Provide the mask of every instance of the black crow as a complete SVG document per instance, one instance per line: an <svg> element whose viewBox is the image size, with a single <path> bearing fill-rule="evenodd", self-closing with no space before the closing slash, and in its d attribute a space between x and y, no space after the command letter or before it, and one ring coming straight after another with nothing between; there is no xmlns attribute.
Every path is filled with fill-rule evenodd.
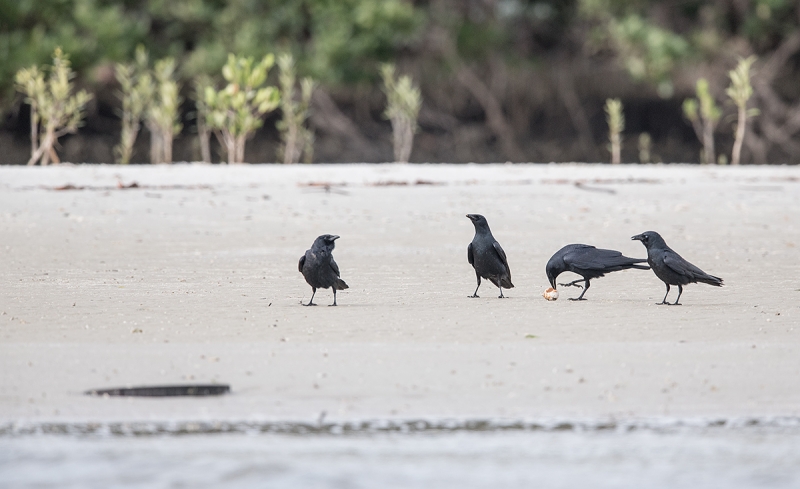
<svg viewBox="0 0 800 489"><path fill-rule="evenodd" d="M630 238L642 242L648 251L648 263L658 278L666 284L666 295L660 304L670 305L666 300L671 285L678 285L679 293L674 305L680 305L679 300L682 293L682 286L687 284L700 282L719 287L723 285L723 279L708 274L687 261L669 247L658 233L653 231L648 231Z"/></svg>
<svg viewBox="0 0 800 489"><path fill-rule="evenodd" d="M621 252L613 250L599 249L593 246L582 244L570 244L557 251L550 259L546 266L546 273L552 288L556 288L556 278L562 273L566 271L572 272L582 276L584 278L568 283L558 285L583 287L577 282L584 282L583 290L578 298L571 298L568 300L586 300L582 298L590 286L590 279L602 277L607 273L633 268L647 270L651 267L637 264L647 261L646 259L636 259L623 256Z"/></svg>
<svg viewBox="0 0 800 489"><path fill-rule="evenodd" d="M483 215L469 214L467 216L472 222L475 228L475 235L467 250L467 257L469 262L475 270L477 279L477 286L472 298L477 298L477 291L480 286L482 277L489 280L500 289L500 298L504 298L502 288L510 289L514 287L511 281L511 275L505 252L493 236Z"/></svg>
<svg viewBox="0 0 800 489"><path fill-rule="evenodd" d="M313 299L318 287L326 289L330 287L333 289L334 301L332 306L336 306L336 291L350 288L340 277L340 270L333 258L332 253L335 246L335 241L339 236L326 234L317 237L312 246L299 261L298 268L307 282L312 288L312 296L308 304L304 306L314 306Z"/></svg>

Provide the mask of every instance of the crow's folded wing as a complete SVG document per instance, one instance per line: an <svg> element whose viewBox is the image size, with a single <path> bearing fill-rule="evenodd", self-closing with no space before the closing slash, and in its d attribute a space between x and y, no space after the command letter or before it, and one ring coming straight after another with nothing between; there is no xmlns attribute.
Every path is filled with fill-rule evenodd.
<svg viewBox="0 0 800 489"><path fill-rule="evenodd" d="M496 241L494 241L493 246L499 257L504 265L506 269L509 273L510 275L510 269L507 262L507 258L505 253L500 244Z"/></svg>
<svg viewBox="0 0 800 489"><path fill-rule="evenodd" d="M619 252L614 250L597 249L594 247L587 246L587 247L576 249L566 254L563 258L566 265L577 268L587 270L603 270L613 266L618 266L617 259L623 255Z"/></svg>
<svg viewBox="0 0 800 489"><path fill-rule="evenodd" d="M707 275L700 269L684 259L672 250L665 250L663 256L664 264L676 273L693 279Z"/></svg>

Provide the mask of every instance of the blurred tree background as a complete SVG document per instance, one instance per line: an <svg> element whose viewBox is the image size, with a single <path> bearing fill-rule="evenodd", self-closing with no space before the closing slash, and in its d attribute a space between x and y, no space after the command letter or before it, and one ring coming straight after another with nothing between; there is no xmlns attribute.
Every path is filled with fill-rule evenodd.
<svg viewBox="0 0 800 489"><path fill-rule="evenodd" d="M423 101L410 160L437 162L542 161L610 161L604 106L607 98L620 98L625 108L621 162L639 162L638 140L648 140L648 158L654 161L700 162L702 147L682 109L684 100L695 96L696 82L703 77L723 114L715 133L717 153L731 154L738 108L724 95L739 58L758 57L752 68L753 95L750 104L760 112L749 120L741 157L742 163L800 163L800 2L791 0L283 0L0 0L0 147L0 163L25 163L29 156L30 111L14 88L14 74L21 68L50 63L53 50L60 45L78 74L75 85L94 94L82 129L59 140L63 161L112 163L121 132L119 86L114 71L116 63L132 63L138 45L145 46L152 59L174 58L180 83L182 131L174 141L173 160L201 160L193 88L202 75L221 84L221 70L229 53L261 59L268 54L292 54L298 77L311 77L317 82L309 108L309 122L315 134L314 162L393 161L391 125L383 116L386 103L380 79L380 64L390 62L420 86ZM274 162L281 140L276 125L282 114L276 109L247 147L245 161ZM148 162L149 131L143 129L130 161ZM269 85L278 85L278 72L271 72ZM215 146L213 160L219 161L225 153Z"/></svg>

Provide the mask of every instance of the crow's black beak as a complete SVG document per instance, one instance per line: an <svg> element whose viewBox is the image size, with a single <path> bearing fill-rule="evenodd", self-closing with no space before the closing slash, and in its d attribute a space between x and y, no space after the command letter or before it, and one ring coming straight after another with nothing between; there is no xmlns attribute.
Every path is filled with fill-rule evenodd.
<svg viewBox="0 0 800 489"><path fill-rule="evenodd" d="M546 275L550 284L553 289L556 289L556 284L555 280L558 277L554 276L553 270L552 270L548 267L546 270Z"/></svg>
<svg viewBox="0 0 800 489"><path fill-rule="evenodd" d="M341 237L337 235L333 235L332 237L331 235L331 240L334 241L340 238Z"/></svg>
<svg viewBox="0 0 800 489"><path fill-rule="evenodd" d="M465 216L471 220L471 221L475 221L476 219L476 215L472 214L468 214Z"/></svg>
<svg viewBox="0 0 800 489"><path fill-rule="evenodd" d="M642 241L644 238L644 236L640 234L641 235L636 235L631 237L631 240L637 240Z"/></svg>

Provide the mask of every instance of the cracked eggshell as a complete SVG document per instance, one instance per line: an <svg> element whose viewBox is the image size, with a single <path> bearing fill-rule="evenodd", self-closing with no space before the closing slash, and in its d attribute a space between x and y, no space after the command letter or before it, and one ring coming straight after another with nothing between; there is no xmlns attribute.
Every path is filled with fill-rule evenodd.
<svg viewBox="0 0 800 489"><path fill-rule="evenodd" d="M542 294L545 299L549 301L554 301L558 299L559 295L558 291L554 288L550 287Z"/></svg>

